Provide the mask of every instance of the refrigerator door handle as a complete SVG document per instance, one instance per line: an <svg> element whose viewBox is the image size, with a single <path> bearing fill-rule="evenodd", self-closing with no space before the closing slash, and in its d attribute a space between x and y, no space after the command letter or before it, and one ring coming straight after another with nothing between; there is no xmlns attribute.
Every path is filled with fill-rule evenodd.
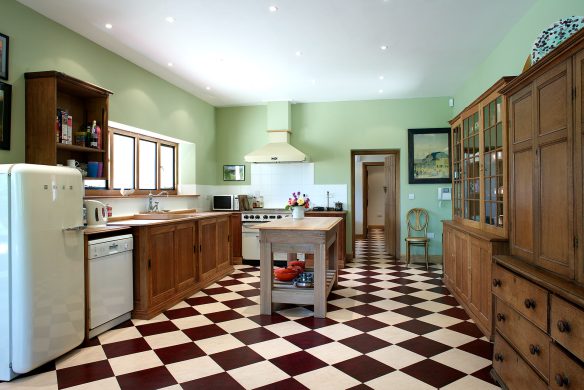
<svg viewBox="0 0 584 390"><path fill-rule="evenodd" d="M70 231L81 231L86 229L86 226L81 225L79 226L64 228L61 230L65 232Z"/></svg>

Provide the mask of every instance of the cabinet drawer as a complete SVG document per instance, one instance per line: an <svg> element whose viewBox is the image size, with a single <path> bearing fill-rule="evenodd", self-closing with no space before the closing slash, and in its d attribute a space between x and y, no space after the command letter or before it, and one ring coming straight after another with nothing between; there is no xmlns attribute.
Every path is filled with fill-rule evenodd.
<svg viewBox="0 0 584 390"><path fill-rule="evenodd" d="M554 339L579 358L584 360L584 311L569 303L555 296L552 296L551 303L551 318L550 325L552 338Z"/></svg>
<svg viewBox="0 0 584 390"><path fill-rule="evenodd" d="M551 358L550 365L550 389L584 389L584 368L574 361L556 346L552 344L550 354Z"/></svg>
<svg viewBox="0 0 584 390"><path fill-rule="evenodd" d="M497 298L495 313L495 322L497 330L506 337L527 362L531 363L539 372L544 378L548 379L549 371L549 347L550 341L549 337L538 328L512 308Z"/></svg>
<svg viewBox="0 0 584 390"><path fill-rule="evenodd" d="M545 332L547 331L548 309L548 294L546 290L511 272L505 269L495 265L493 271L492 290L495 295L503 301L509 304Z"/></svg>
<svg viewBox="0 0 584 390"><path fill-rule="evenodd" d="M509 390L520 389L525 389L527 383L530 390L547 389L547 385L537 374L513 349L501 336L498 332L495 336L495 341L493 359L493 367L506 386Z"/></svg>

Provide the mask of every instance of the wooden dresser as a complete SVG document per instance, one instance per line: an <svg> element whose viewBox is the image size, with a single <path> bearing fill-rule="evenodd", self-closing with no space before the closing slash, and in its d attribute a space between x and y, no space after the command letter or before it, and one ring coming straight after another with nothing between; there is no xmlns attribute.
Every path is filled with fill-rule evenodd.
<svg viewBox="0 0 584 390"><path fill-rule="evenodd" d="M583 209L582 137L584 129L584 30L576 34L502 89L508 100L509 140L509 255L494 255L492 288L495 305L495 342L493 360L493 376L508 389L540 388L584 389L584 256L580 242L584 222Z"/></svg>

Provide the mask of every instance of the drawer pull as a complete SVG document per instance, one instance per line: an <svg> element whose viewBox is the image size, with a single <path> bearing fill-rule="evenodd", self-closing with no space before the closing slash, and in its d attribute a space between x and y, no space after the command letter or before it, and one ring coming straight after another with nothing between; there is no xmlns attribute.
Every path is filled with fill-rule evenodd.
<svg viewBox="0 0 584 390"><path fill-rule="evenodd" d="M569 378L563 374L559 374L559 373L555 375L555 380L556 384L560 387L568 386L569 384Z"/></svg>
<svg viewBox="0 0 584 390"><path fill-rule="evenodd" d="M541 351L541 350L539 345L535 345L531 344L529 346L529 350L532 355L539 355Z"/></svg>
<svg viewBox="0 0 584 390"><path fill-rule="evenodd" d="M502 283L500 279L493 279L493 282L492 280L493 287L499 287L503 284Z"/></svg>
<svg viewBox="0 0 584 390"><path fill-rule="evenodd" d="M535 309L536 305L536 304L535 300L528 298L526 300L525 298L524 304L527 309Z"/></svg>
<svg viewBox="0 0 584 390"><path fill-rule="evenodd" d="M497 361L502 362L503 360L503 355L500 353L495 353L494 358Z"/></svg>
<svg viewBox="0 0 584 390"><path fill-rule="evenodd" d="M505 321L505 315L501 313L497 313L497 321L501 322Z"/></svg>
<svg viewBox="0 0 584 390"><path fill-rule="evenodd" d="M571 331L570 326L568 322L564 320L559 320L557 323L557 327L560 333L567 333Z"/></svg>

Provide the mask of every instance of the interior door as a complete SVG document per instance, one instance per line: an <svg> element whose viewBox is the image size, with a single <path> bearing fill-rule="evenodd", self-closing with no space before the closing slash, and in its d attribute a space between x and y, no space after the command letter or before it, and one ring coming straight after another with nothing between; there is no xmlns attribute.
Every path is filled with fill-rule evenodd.
<svg viewBox="0 0 584 390"><path fill-rule="evenodd" d="M368 215L369 193L368 189L369 177L369 173L367 165L363 163L363 172L362 176L363 184L362 182L363 194L363 224L362 226L363 238L368 239Z"/></svg>
<svg viewBox="0 0 584 390"><path fill-rule="evenodd" d="M398 222L396 219L396 156L391 154L384 158L384 170L385 184L384 188L385 192L385 215L384 228L386 247L386 252L390 255L397 256L397 247L399 244L397 241L396 232Z"/></svg>

